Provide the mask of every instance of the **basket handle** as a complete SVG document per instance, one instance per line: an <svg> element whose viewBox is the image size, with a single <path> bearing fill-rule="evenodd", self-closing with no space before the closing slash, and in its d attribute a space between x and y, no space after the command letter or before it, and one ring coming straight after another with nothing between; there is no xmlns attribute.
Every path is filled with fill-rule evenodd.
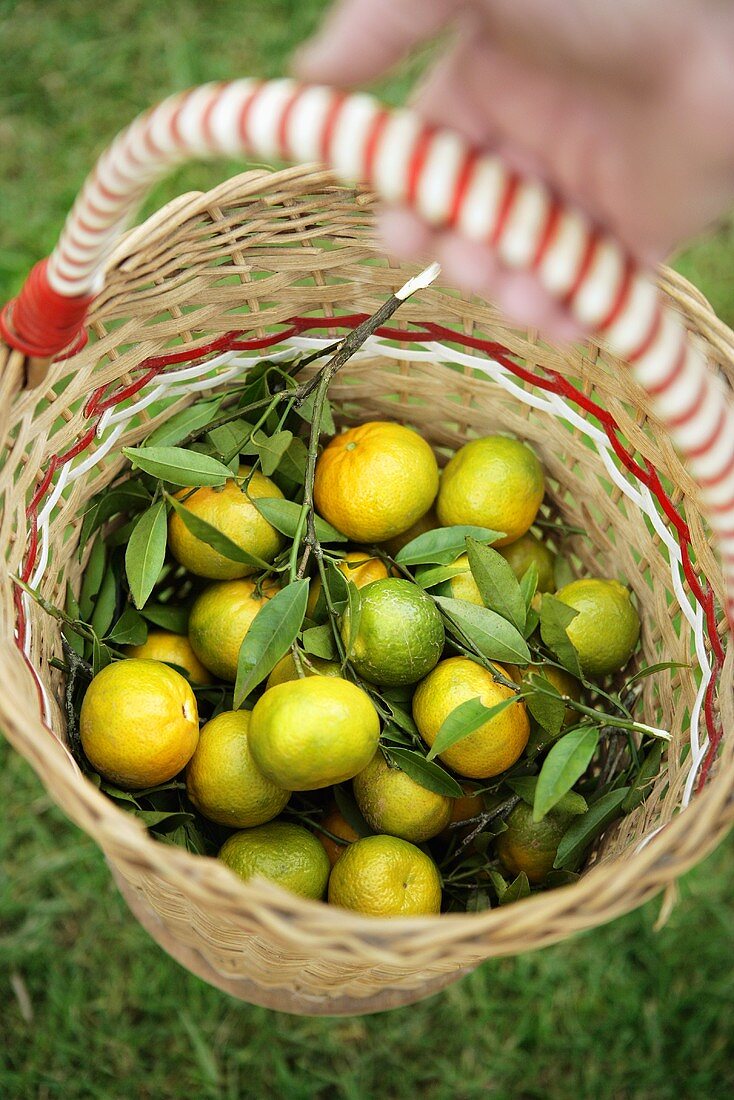
<svg viewBox="0 0 734 1100"><path fill-rule="evenodd" d="M490 246L507 268L534 273L542 286L585 330L592 332L632 369L701 488L703 502L720 545L729 595L729 620L734 623L734 409L723 381L709 371L701 344L689 336L678 313L663 299L652 279L614 239L578 211L567 206L543 184L509 169L496 155L476 150L451 131L428 126L409 109L388 110L372 97L283 79L268 81L247 79L195 88L169 98L136 119L101 156L76 201L52 255L34 268L19 295L0 315L0 335L41 367L83 335L87 309L102 284L105 259L151 185L175 166L191 157L238 156L326 163L342 181L367 183L386 201L408 205L429 222Z"/></svg>

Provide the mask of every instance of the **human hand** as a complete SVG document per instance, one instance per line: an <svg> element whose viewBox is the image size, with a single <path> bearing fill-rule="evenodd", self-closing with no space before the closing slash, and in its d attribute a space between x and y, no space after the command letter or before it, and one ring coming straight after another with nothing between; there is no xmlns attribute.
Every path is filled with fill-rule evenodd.
<svg viewBox="0 0 734 1100"><path fill-rule="evenodd" d="M593 0L341 0L331 11L320 33L299 52L295 65L301 78L348 87L377 78L419 44L453 24L456 33L415 96L414 107L428 121L460 131L475 144L499 152L510 165L539 177L618 237L644 264L653 264L724 211L734 198L734 13L718 0L616 0L612 5ZM573 323L529 275L506 271L487 248L446 231L435 231L406 209L383 209L379 225L387 249L402 258L438 258L451 282L492 299L512 318L562 340L578 335Z"/></svg>

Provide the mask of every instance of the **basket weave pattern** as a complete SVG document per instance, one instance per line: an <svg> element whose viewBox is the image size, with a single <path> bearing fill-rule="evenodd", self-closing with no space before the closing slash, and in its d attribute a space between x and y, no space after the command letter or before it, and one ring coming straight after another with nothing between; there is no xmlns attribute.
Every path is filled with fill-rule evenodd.
<svg viewBox="0 0 734 1100"><path fill-rule="evenodd" d="M643 621L643 661L688 663L644 681L643 719L673 733L666 766L647 801L610 833L581 882L489 913L379 922L298 899L262 882L243 884L219 864L155 841L84 779L64 745L63 680L48 661L61 653L58 626L13 586L12 575L22 575L52 603L64 604L67 582L77 589L84 563L76 542L85 501L125 469L120 448L136 444L175 410L246 369L247 357L269 355L345 331L323 320L371 313L407 275L386 264L372 242L369 196L336 187L323 170L300 168L276 173L249 172L204 195L185 195L122 240L91 316L92 344L52 368L44 391L21 392L21 356L10 352L0 380L0 432L7 456L0 477L2 546L9 548L0 586L2 664L6 689L0 700L0 723L64 811L100 844L126 896L146 927L186 965L244 998L303 1012L358 1011L412 1000L487 958L541 946L624 913L656 894L712 848L734 819L732 744L724 735L715 764L711 744L733 727L732 658L721 613L723 582L699 509L697 490L625 367L594 344L572 351L555 349L504 323L488 304L431 288L401 308L395 328L340 372L330 391L341 423L394 417L415 425L437 449L440 461L469 438L494 431L512 431L535 447L547 473L549 510L589 535L564 539L563 549L577 567L626 579L636 594ZM690 286L668 271L661 282L726 378L734 377L734 337ZM181 394L165 409L155 403L130 414L139 398L201 358L205 363L169 392ZM648 481L643 508L610 477L609 461L632 485ZM478 373L486 341L498 345L493 377ZM671 576L671 538L682 561L678 594ZM635 460L613 459L615 446ZM679 813L707 773L708 781ZM83 463L86 473L63 480ZM681 614L681 591L690 614ZM608 442L593 446L594 432Z"/></svg>

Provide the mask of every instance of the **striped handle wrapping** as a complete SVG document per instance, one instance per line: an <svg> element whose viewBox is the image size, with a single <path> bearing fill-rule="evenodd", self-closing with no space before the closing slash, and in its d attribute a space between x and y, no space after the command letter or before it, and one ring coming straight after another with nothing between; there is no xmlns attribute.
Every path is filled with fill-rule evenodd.
<svg viewBox="0 0 734 1100"><path fill-rule="evenodd" d="M52 255L35 268L17 299L4 308L0 329L6 342L31 356L49 358L68 347L83 328L85 312L101 283L105 259L151 185L176 165L193 157L236 156L327 164L341 181L368 183L385 201L409 206L433 226L449 228L494 250L506 268L534 273L544 288L584 327L630 365L702 490L703 501L721 549L729 594L729 621L734 624L734 408L723 381L709 371L702 349L687 333L677 313L662 298L651 279L616 242L577 211L563 204L540 182L510 171L497 156L476 150L453 132L428 126L409 109L388 110L365 94L346 95L331 88L298 84L290 80L245 80L196 88L170 98L132 122L100 158L81 191Z"/></svg>

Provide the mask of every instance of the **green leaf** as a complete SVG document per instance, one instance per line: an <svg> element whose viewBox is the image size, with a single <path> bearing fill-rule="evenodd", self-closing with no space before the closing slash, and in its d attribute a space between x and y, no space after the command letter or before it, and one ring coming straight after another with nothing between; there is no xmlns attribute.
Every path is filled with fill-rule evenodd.
<svg viewBox="0 0 734 1100"><path fill-rule="evenodd" d="M440 566L420 568L415 572L415 581L425 590L429 589L466 571L462 566L450 565L448 566Z"/></svg>
<svg viewBox="0 0 734 1100"><path fill-rule="evenodd" d="M528 878L525 872L520 872L510 885L506 888L498 899L499 905L502 906L510 904L529 896L531 892Z"/></svg>
<svg viewBox="0 0 734 1100"><path fill-rule="evenodd" d="M500 900L508 888L508 884L504 877L495 869L491 869L489 872L489 877L493 887L497 895L498 901Z"/></svg>
<svg viewBox="0 0 734 1100"><path fill-rule="evenodd" d="M268 521L273 526L287 537L293 539L296 534L302 506L286 499L261 497L251 499L256 508ZM335 542L347 542L346 537L339 532L319 516L314 516L314 523L316 534L319 541L324 543Z"/></svg>
<svg viewBox="0 0 734 1100"><path fill-rule="evenodd" d="M520 587L525 604L527 620L527 614L531 609L531 604L537 590L537 586L539 577L538 568L535 561L531 561L520 582ZM526 637L532 632L527 630L527 621L526 622L524 633Z"/></svg>
<svg viewBox="0 0 734 1100"><path fill-rule="evenodd" d="M131 534L125 556L125 566L129 586L136 607L141 608L148 598L160 574L164 562L167 539L166 507L164 501L159 501L140 516Z"/></svg>
<svg viewBox="0 0 734 1100"><path fill-rule="evenodd" d="M330 598L336 612L341 615L348 605L348 581L345 575L332 560L326 563L325 575L326 579L325 585L329 592ZM322 593L317 604L318 609Z"/></svg>
<svg viewBox="0 0 734 1100"><path fill-rule="evenodd" d="M249 553L239 546L225 534L192 511L170 494L165 493L165 498L179 516L189 531L197 538L211 547L227 559L239 563L258 569L268 569L268 563L263 559Z"/></svg>
<svg viewBox="0 0 734 1100"><path fill-rule="evenodd" d="M234 696L235 709L239 708L249 693L268 676L277 663L287 652L298 636L305 616L309 585L307 578L293 582L282 589L261 607L249 628L240 648Z"/></svg>
<svg viewBox="0 0 734 1100"><path fill-rule="evenodd" d="M588 812L574 821L561 840L554 863L556 869L576 869L588 848L614 819L619 816L630 790L629 786L607 793L591 805Z"/></svg>
<svg viewBox="0 0 734 1100"><path fill-rule="evenodd" d="M138 512L149 505L151 501L151 494L142 483L133 477L122 484L104 492L104 495L95 497L95 501L85 514L80 533L80 546L84 547L93 533L113 516L121 513Z"/></svg>
<svg viewBox="0 0 734 1100"><path fill-rule="evenodd" d="M568 635L566 629L579 612L547 593L542 598L540 618L541 639L551 650L566 669L579 679L583 679L582 673L577 652Z"/></svg>
<svg viewBox="0 0 734 1100"><path fill-rule="evenodd" d="M327 660L333 660L337 658L335 642L331 625L327 623L307 629L303 632L302 641L303 647L306 653Z"/></svg>
<svg viewBox="0 0 734 1100"><path fill-rule="evenodd" d="M330 402L326 399L323 406L319 428L320 432L327 435L332 435L336 434L336 427L333 418ZM317 395L316 389L305 401L296 406L294 411L304 420L309 424L312 422L314 413L314 405Z"/></svg>
<svg viewBox="0 0 734 1100"><path fill-rule="evenodd" d="M518 702L518 697L507 698L490 707L485 706L478 697L467 700L456 707L449 713L440 728L427 756L427 760L431 760L476 730L485 723L490 721L510 706Z"/></svg>
<svg viewBox="0 0 734 1100"><path fill-rule="evenodd" d="M531 688L542 688L542 690L531 690L525 697L526 705L532 716L544 730L554 737L561 731L565 719L566 705L557 689L546 678L539 674L533 672L528 679Z"/></svg>
<svg viewBox="0 0 734 1100"><path fill-rule="evenodd" d="M108 635L108 640L116 645L142 645L147 639L148 629L144 619L134 608L128 606Z"/></svg>
<svg viewBox="0 0 734 1100"><path fill-rule="evenodd" d="M559 590L576 579L567 558L560 553L556 555L554 563L554 585L556 590Z"/></svg>
<svg viewBox="0 0 734 1100"><path fill-rule="evenodd" d="M246 444L252 425L242 419L238 419L211 429L207 434L207 439L213 448L216 454L223 458L238 458L242 447Z"/></svg>
<svg viewBox="0 0 734 1100"><path fill-rule="evenodd" d="M95 676L104 668L112 662L112 655L108 647L100 642L95 634L92 646L92 660L93 674Z"/></svg>
<svg viewBox="0 0 734 1100"><path fill-rule="evenodd" d="M485 606L495 611L515 626L520 633L524 632L526 617L525 600L516 576L507 561L496 551L472 538L467 538L466 542L469 563L472 575L476 583Z"/></svg>
<svg viewBox="0 0 734 1100"><path fill-rule="evenodd" d="M155 477L172 484L187 487L216 486L223 485L231 476L230 470L215 458L197 451L176 447L163 446L157 447L123 448L123 453L134 466Z"/></svg>
<svg viewBox="0 0 734 1100"><path fill-rule="evenodd" d="M528 638L533 634L539 624L540 618L537 612L532 607L528 609L526 617L526 623L524 632L524 636Z"/></svg>
<svg viewBox="0 0 734 1100"><path fill-rule="evenodd" d="M298 484L302 484L304 480L307 461L307 449L303 441L295 436L291 441L281 460L278 468L279 474Z"/></svg>
<svg viewBox="0 0 734 1100"><path fill-rule="evenodd" d="M348 659L351 655L353 646L358 633L361 616L361 598L359 589L353 582L347 581L347 607L344 614L344 620L348 628L347 638L344 640L346 655Z"/></svg>
<svg viewBox="0 0 734 1100"><path fill-rule="evenodd" d="M582 726L566 734L556 742L550 750L542 766L539 776L535 795L533 820L539 822L560 800L573 786L586 770L596 750L599 739L599 731L597 727L590 726L586 727Z"/></svg>
<svg viewBox="0 0 734 1100"><path fill-rule="evenodd" d="M147 604L141 611L142 615L148 620L163 629L168 630L174 633L183 635L187 633L188 628L189 608L181 605L175 606L163 604Z"/></svg>
<svg viewBox="0 0 734 1100"><path fill-rule="evenodd" d="M514 626L494 611L471 604L466 601L445 597L435 597L436 601L452 623L477 649L484 657L490 660L524 665L530 662L530 653L526 641Z"/></svg>
<svg viewBox="0 0 734 1100"><path fill-rule="evenodd" d="M82 621L88 622L94 606L94 600L100 588L105 571L106 557L106 549L103 541L99 536L93 544L84 573L81 586L79 601L79 616Z"/></svg>
<svg viewBox="0 0 734 1100"><path fill-rule="evenodd" d="M419 737L417 728L410 712L399 705L397 701L385 698L384 700L387 704L393 719L394 724L399 728L413 737Z"/></svg>
<svg viewBox="0 0 734 1100"><path fill-rule="evenodd" d="M245 453L250 454L259 454L263 473L267 476L272 475L278 467L293 438L292 432L285 430L281 430L270 436L260 430L253 433L247 445Z"/></svg>
<svg viewBox="0 0 734 1100"><path fill-rule="evenodd" d="M395 764L417 783L426 789L450 797L460 797L464 794L458 782L442 768L434 762L429 760L419 752L411 749L389 747L387 754L390 761Z"/></svg>
<svg viewBox="0 0 734 1100"><path fill-rule="evenodd" d="M435 529L419 535L400 550L394 559L405 566L421 564L451 565L466 549L466 540L469 536L482 543L492 543L503 537L504 533L481 527L463 525Z"/></svg>
<svg viewBox="0 0 734 1100"><path fill-rule="evenodd" d="M629 813L644 801L659 774L661 765L664 748L662 742L656 741L652 746L642 762L629 793L622 806L622 810L625 814Z"/></svg>
<svg viewBox="0 0 734 1100"><path fill-rule="evenodd" d="M218 399L204 402L197 402L177 412L152 432L145 441L145 447L171 446L179 443L193 433L204 429L216 415L222 403L223 397Z"/></svg>
<svg viewBox="0 0 734 1100"><path fill-rule="evenodd" d="M690 664L686 662L666 661L641 668L627 679L624 687L628 687L638 681L660 672L680 668L691 668Z"/></svg>
<svg viewBox="0 0 734 1100"><path fill-rule="evenodd" d="M90 625L98 637L104 637L112 623L117 605L117 582L113 568L108 568L104 575L98 594L95 601L94 610L90 621Z"/></svg>
<svg viewBox="0 0 734 1100"><path fill-rule="evenodd" d="M194 821L194 815L188 812L176 811L167 811L139 810L135 814L149 829L153 829L159 826L165 822L169 829L183 824L187 821Z"/></svg>
<svg viewBox="0 0 734 1100"><path fill-rule="evenodd" d="M530 807L534 806L538 780L538 775L509 778L505 780L505 785L521 798ZM571 815L578 815L586 813L589 808L585 798L577 792L569 791L560 799L555 808L556 812Z"/></svg>

